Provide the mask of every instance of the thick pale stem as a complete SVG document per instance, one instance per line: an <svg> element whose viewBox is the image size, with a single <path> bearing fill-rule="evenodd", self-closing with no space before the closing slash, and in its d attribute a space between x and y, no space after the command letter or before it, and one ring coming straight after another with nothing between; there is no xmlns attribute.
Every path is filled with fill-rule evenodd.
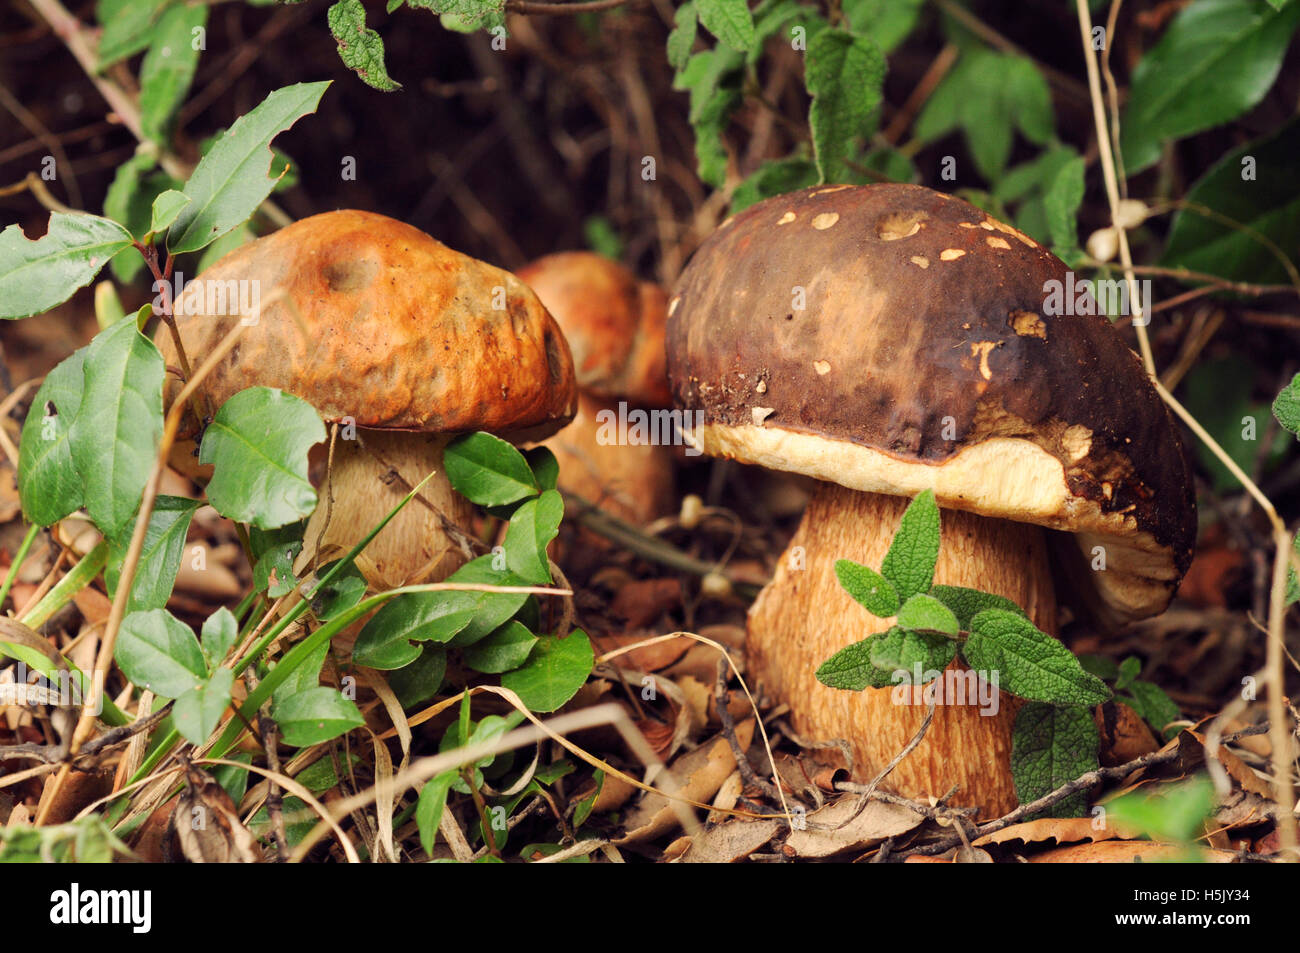
<svg viewBox="0 0 1300 953"><path fill-rule="evenodd" d="M472 504L453 490L444 473L442 456L449 437L395 431L357 430L357 439L336 439L332 466L319 491L320 502L306 527L304 551L294 569L300 573L318 553L320 563L340 557L356 544L417 484L431 472L435 474L412 501L383 530L356 559L357 566L373 588L388 589L403 585L441 581L469 560L458 540L447 529L447 524L469 530L473 511Z"/></svg>
<svg viewBox="0 0 1300 953"><path fill-rule="evenodd" d="M919 728L927 708L920 691L900 688L868 689L860 693L829 688L816 680L815 670L835 652L871 634L887 630L892 622L874 617L854 601L840 585L832 568L838 559L850 559L878 569L909 501L822 484L773 577L749 612L747 666L769 695L790 706L794 729L812 740L845 739L854 753L856 780L869 781L901 751ZM969 671L955 661L940 682L948 690L922 743L896 766L881 787L911 798L941 797L957 784L961 789L950 803L980 807L986 817L1001 816L1017 804L1010 768L1011 737L1018 700L960 673ZM1023 606L1040 630L1056 634L1056 606L1042 529L946 509L942 515L942 542L934 582L969 587L1004 596Z"/></svg>
<svg viewBox="0 0 1300 953"><path fill-rule="evenodd" d="M574 421L544 444L555 454L560 465L560 484L562 488L594 504L604 511L637 525L644 525L655 518L673 511L674 481L672 448L645 443L602 443L600 437L611 428L602 428L598 414L608 410L617 422L618 406L581 393Z"/></svg>

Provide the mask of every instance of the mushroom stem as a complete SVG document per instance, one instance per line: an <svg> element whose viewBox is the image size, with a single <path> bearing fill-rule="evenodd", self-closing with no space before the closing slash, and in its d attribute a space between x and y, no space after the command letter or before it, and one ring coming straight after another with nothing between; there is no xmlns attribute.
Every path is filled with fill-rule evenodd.
<svg viewBox="0 0 1300 953"><path fill-rule="evenodd" d="M406 505L358 556L355 563L370 585L379 590L407 584L442 581L471 558L456 538L454 527L470 527L473 505L450 486L443 469L443 451L451 437L396 431L357 429L356 439L337 439L332 464L319 490L319 503L309 521L295 571L301 573L316 555L321 563L342 556L386 516L416 484L433 473L416 498Z"/></svg>
<svg viewBox="0 0 1300 953"><path fill-rule="evenodd" d="M771 581L748 613L747 666L771 697L790 706L795 729L813 739L842 738L848 742L855 760L854 772L858 780L871 780L900 752L920 727L927 708L920 689L869 688L860 693L830 688L817 681L815 671L833 653L874 633L888 630L893 622L872 616L841 587L833 569L837 559L851 559L878 570L909 501L905 498L860 492L823 482L809 506ZM939 705L923 741L894 768L880 787L910 798L943 797L955 784L961 787L950 803L978 807L989 817L1001 816L1018 804L1010 769L1012 730L1020 700L985 685L963 697L954 690ZM942 539L934 583L969 587L1003 596L1023 607L1038 628L1056 634L1056 603L1048 564L1045 534L1039 527L944 509L941 520ZM955 660L942 679L952 689L974 686L974 679L956 677L967 668Z"/></svg>

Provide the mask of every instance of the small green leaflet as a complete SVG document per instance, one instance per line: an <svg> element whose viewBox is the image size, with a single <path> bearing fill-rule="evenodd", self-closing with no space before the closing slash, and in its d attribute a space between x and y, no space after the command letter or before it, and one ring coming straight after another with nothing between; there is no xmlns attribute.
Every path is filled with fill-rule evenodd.
<svg viewBox="0 0 1300 953"><path fill-rule="evenodd" d="M262 529L272 529L296 521L312 512L318 500L308 478L308 449L326 438L324 425L316 411L304 400L274 388L252 386L235 394L220 408L203 435L199 462L216 466L207 490L208 499L220 514L237 522L250 523Z"/></svg>
<svg viewBox="0 0 1300 953"><path fill-rule="evenodd" d="M208 676L207 665L193 632L163 608L128 614L122 621L115 649L115 659L127 677L138 687L148 689L165 698L178 698L206 681Z"/></svg>
<svg viewBox="0 0 1300 953"><path fill-rule="evenodd" d="M860 176L848 163L860 153L861 147L875 131L875 120L881 101L886 66L884 56L870 38L837 29L824 29L809 39L805 59L805 84L813 99L809 114L816 164L823 182L856 181Z"/></svg>
<svg viewBox="0 0 1300 953"><path fill-rule="evenodd" d="M382 91L390 91L400 88L400 84L392 80L388 75L384 59L384 43L378 33L365 26L365 10L360 0L339 0L328 9L327 18L330 31L338 45L339 55L345 65L356 73L368 85Z"/></svg>
<svg viewBox="0 0 1300 953"><path fill-rule="evenodd" d="M499 674L518 667L527 660L539 638L518 621L511 621L482 640L463 650L464 663L476 671L488 674Z"/></svg>
<svg viewBox="0 0 1300 953"><path fill-rule="evenodd" d="M487 433L479 432L461 437L451 442L444 452L444 465L446 474L454 489L473 502L485 506L496 506L514 502L538 494L539 489L532 471L522 453L506 441Z"/></svg>
<svg viewBox="0 0 1300 953"><path fill-rule="evenodd" d="M742 52L752 49L756 39L754 19L746 0L696 0L699 21L707 30L732 49Z"/></svg>
<svg viewBox="0 0 1300 953"><path fill-rule="evenodd" d="M162 388L165 363L154 344L138 332L136 321L128 318L99 333L85 350L83 399L68 437L73 461L82 477L86 509L100 531L111 538L129 529L156 457L163 421Z"/></svg>
<svg viewBox="0 0 1300 953"><path fill-rule="evenodd" d="M872 614L882 618L892 617L899 611L899 600L898 593L890 582L870 568L850 560L842 559L835 563L834 570L841 585L853 599L869 610Z"/></svg>
<svg viewBox="0 0 1300 953"><path fill-rule="evenodd" d="M1108 814L1113 821L1136 829L1157 840L1189 843L1204 834L1204 823L1214 810L1215 798L1213 785L1207 774L1199 774L1177 785L1160 785L1157 794L1145 789L1132 792L1116 799L1107 805Z"/></svg>
<svg viewBox="0 0 1300 953"><path fill-rule="evenodd" d="M940 633L950 636L958 634L960 627L955 614L939 600L923 593L911 596L898 612L898 625L906 629Z"/></svg>
<svg viewBox="0 0 1300 953"><path fill-rule="evenodd" d="M198 500L161 495L156 498L146 530L145 540L126 607L127 612L165 607L171 595L182 558L191 517L201 504ZM127 533L109 539L109 555L105 573L106 588L110 597L114 595L129 542Z"/></svg>
<svg viewBox="0 0 1300 953"><path fill-rule="evenodd" d="M276 181L268 176L274 158L270 146L272 140L304 115L314 112L329 82L295 84L275 91L258 106L235 122L201 159L183 190L192 202L181 211L168 234L168 249L174 253L198 251L247 220L273 189Z"/></svg>
<svg viewBox="0 0 1300 953"><path fill-rule="evenodd" d="M674 78L673 89L690 91L688 120L694 131L698 173L701 180L712 187L721 187L726 177L727 153L721 137L732 114L742 101L740 87L745 56L720 45L714 49L694 53Z"/></svg>
<svg viewBox="0 0 1300 953"><path fill-rule="evenodd" d="M507 568L529 583L539 585L552 582L546 547L556 537L564 512L563 497L554 489L545 491L535 499L525 502L511 516L504 543Z"/></svg>
<svg viewBox="0 0 1300 953"><path fill-rule="evenodd" d="M904 602L912 596L929 592L940 545L940 515L933 491L927 489L917 496L907 508L900 521L900 526L882 563L882 574L892 584L900 599Z"/></svg>
<svg viewBox="0 0 1300 953"><path fill-rule="evenodd" d="M911 631L895 626L885 633L870 639L869 656L871 665L878 670L893 673L902 672L907 674L907 684L922 684L939 676L956 655L957 643L947 637L916 631ZM923 679L918 682L913 675L919 667Z"/></svg>
<svg viewBox="0 0 1300 953"><path fill-rule="evenodd" d="M1098 767L1099 736L1090 708L1079 706L1059 706L1030 702L1020 709L1015 720L1011 761L1012 773L1019 803L1027 804ZM1043 812L1050 817L1087 817L1087 795L1080 791Z"/></svg>
<svg viewBox="0 0 1300 953"><path fill-rule="evenodd" d="M221 664L229 650L233 647L238 636L238 623L229 609L222 607L207 618L201 628L201 649L210 669L214 670Z"/></svg>
<svg viewBox="0 0 1300 953"><path fill-rule="evenodd" d="M1281 425L1293 434L1300 436L1300 374L1296 374L1292 380L1279 394L1272 406L1273 413Z"/></svg>
<svg viewBox="0 0 1300 953"><path fill-rule="evenodd" d="M1263 7L1257 0L1194 0L1179 11L1155 47L1146 52L1133 72L1128 99L1120 124L1121 147L1128 176L1136 175L1158 162L1163 144L1226 123L1255 106L1273 85L1300 17L1300 4L1288 3L1280 9Z"/></svg>
<svg viewBox="0 0 1300 953"><path fill-rule="evenodd" d="M819 175L816 164L802 157L789 157L766 162L739 185L732 194L730 209L732 215L764 199L818 184Z"/></svg>
<svg viewBox="0 0 1300 953"><path fill-rule="evenodd" d="M515 692L529 709L536 712L551 712L562 706L584 685L594 666L594 655L589 638L583 631L575 629L563 638L552 636L541 636L525 664L502 675L502 686Z"/></svg>
<svg viewBox="0 0 1300 953"><path fill-rule="evenodd" d="M957 619L960 630L969 632L972 619L980 612L986 609L1001 609L1025 616L1024 610L1007 598L998 595L964 587L941 585L935 585L929 590L928 595L940 601L952 611Z"/></svg>
<svg viewBox="0 0 1300 953"><path fill-rule="evenodd" d="M841 649L819 667L815 678L829 687L860 692L868 687L883 688L893 684L892 671L878 668L871 662L871 651L874 644L882 639L888 633L879 633Z"/></svg>
<svg viewBox="0 0 1300 953"><path fill-rule="evenodd" d="M13 224L0 232L0 319L22 318L45 312L67 300L75 291L89 283L108 261L132 243L132 236L123 226L107 218L81 213L51 212L46 235L35 241L28 240L19 224Z"/></svg>
<svg viewBox="0 0 1300 953"><path fill-rule="evenodd" d="M924 0L842 0L842 9L850 30L856 34L869 35L884 53L889 53L911 33L917 21Z"/></svg>
<svg viewBox="0 0 1300 953"><path fill-rule="evenodd" d="M479 29L490 30L504 25L504 0L407 0L407 6L416 9L427 9L439 15L444 28L466 33Z"/></svg>
<svg viewBox="0 0 1300 953"><path fill-rule="evenodd" d="M167 229L190 201L183 193L175 190L167 190L156 196L153 202L148 237L152 236Z"/></svg>
<svg viewBox="0 0 1300 953"><path fill-rule="evenodd" d="M690 0L677 8L674 17L674 26L667 39L667 57L670 65L676 70L680 71L689 59L697 34L697 11L694 1Z"/></svg>
<svg viewBox="0 0 1300 953"><path fill-rule="evenodd" d="M401 668L391 672L388 677L389 684L403 708L408 709L432 699L440 688L445 675L447 661L445 649L438 644L426 643L417 659Z"/></svg>
<svg viewBox="0 0 1300 953"><path fill-rule="evenodd" d="M98 0L96 7L96 18L103 29L100 35L96 52L98 59L97 67L99 72L121 59L134 55L147 47L154 32L154 24L158 22L162 12L171 0Z"/></svg>
<svg viewBox="0 0 1300 953"><path fill-rule="evenodd" d="M173 707L173 720L177 730L187 740L194 744L203 744L219 725L222 716L230 702L234 676L231 670L223 667L215 670L207 681L177 698Z"/></svg>
<svg viewBox="0 0 1300 953"><path fill-rule="evenodd" d="M1149 724L1164 738L1176 733L1179 729L1168 727L1183 716L1177 704L1156 684L1146 681L1134 681L1127 689L1127 694L1119 695L1119 700L1129 705L1145 721Z"/></svg>
<svg viewBox="0 0 1300 953"><path fill-rule="evenodd" d="M972 622L972 633L961 649L969 667L987 675L997 675L1000 689L1026 699L1050 703L1093 706L1108 700L1112 695L1103 682L1086 672L1072 653L1057 640L1040 631L1021 615L998 609L989 609L977 614Z"/></svg>
<svg viewBox="0 0 1300 953"><path fill-rule="evenodd" d="M273 716L286 744L297 747L305 747L334 739L365 723L355 704L337 689L323 685L297 692L274 705Z"/></svg>
<svg viewBox="0 0 1300 953"><path fill-rule="evenodd" d="M416 818L421 844L426 853L431 855L449 791L457 778L455 770L442 773L429 780L421 790L417 801Z"/></svg>
<svg viewBox="0 0 1300 953"><path fill-rule="evenodd" d="M201 48L195 35L206 27L208 6L201 4L178 3L164 10L152 34L150 47L141 67L140 86L141 128L146 138L161 143L165 141L174 113L184 100L196 70Z"/></svg>
<svg viewBox="0 0 1300 953"><path fill-rule="evenodd" d="M17 483L25 520L36 525L48 526L78 509L83 501L82 481L74 466L69 439L70 429L80 406L83 391L85 348L81 348L65 359L48 375L34 397L21 434Z"/></svg>
<svg viewBox="0 0 1300 953"><path fill-rule="evenodd" d="M1072 250L1078 247L1076 216L1083 199L1085 188L1084 177L1085 163L1083 157L1075 157L1067 161L1057 172L1044 195L1044 205L1048 227L1053 245L1064 250Z"/></svg>

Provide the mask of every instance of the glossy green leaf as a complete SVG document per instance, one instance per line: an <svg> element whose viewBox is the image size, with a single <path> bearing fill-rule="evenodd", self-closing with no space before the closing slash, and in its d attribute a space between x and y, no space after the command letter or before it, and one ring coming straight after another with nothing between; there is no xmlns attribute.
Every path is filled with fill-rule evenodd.
<svg viewBox="0 0 1300 953"><path fill-rule="evenodd" d="M140 69L140 119L143 135L156 142L164 143L176 111L184 100L192 82L201 50L196 35L206 28L208 8L205 4L176 3L164 11L152 32L150 46Z"/></svg>
<svg viewBox="0 0 1300 953"><path fill-rule="evenodd" d="M883 618L893 617L899 611L900 601L897 592L889 581L868 567L849 560L841 559L836 562L834 568L838 581L851 597L874 615Z"/></svg>
<svg viewBox="0 0 1300 953"><path fill-rule="evenodd" d="M208 499L217 511L228 518L267 529L285 525L311 513L318 500L308 478L308 449L326 438L325 427L316 411L304 400L274 388L254 387L238 392L221 407L204 433L198 460L215 465L213 477L207 488Z"/></svg>
<svg viewBox="0 0 1300 953"><path fill-rule="evenodd" d="M86 510L104 535L110 538L129 530L140 501L143 488L154 465L163 424L162 384L165 370L163 358L153 343L138 332L135 321L129 318L99 333L86 349L82 400L68 438L74 464L82 477Z"/></svg>
<svg viewBox="0 0 1300 953"><path fill-rule="evenodd" d="M230 702L233 683L233 671L223 667L215 670L207 681L177 698L173 707L172 718L177 731L187 740L194 744L203 744L220 724L221 718Z"/></svg>
<svg viewBox="0 0 1300 953"><path fill-rule="evenodd" d="M544 446L538 446L524 452L525 458L534 476L535 482L541 491L556 490L558 481L559 469L558 460L550 449Z"/></svg>
<svg viewBox="0 0 1300 953"><path fill-rule="evenodd" d="M444 680L447 664L447 654L443 647L435 643L425 643L418 658L403 667L393 671L388 676L389 685L403 708L409 709L430 700L436 695Z"/></svg>
<svg viewBox="0 0 1300 953"><path fill-rule="evenodd" d="M102 28L97 47L98 69L102 72L105 68L120 60L136 54L147 47L163 11L172 0L99 0L96 4L96 17Z"/></svg>
<svg viewBox="0 0 1300 953"><path fill-rule="evenodd" d="M210 615L203 623L200 635L201 650L211 670L215 670L222 662L238 638L238 623L229 609L222 607Z"/></svg>
<svg viewBox="0 0 1300 953"><path fill-rule="evenodd" d="M1300 16L1300 4L1290 3L1278 10L1259 0L1194 0L1179 11L1155 46L1144 55L1134 71L1125 109L1121 118L1121 147L1127 175L1132 176L1157 163L1165 141L1181 138L1226 123L1256 105L1272 87Z"/></svg>
<svg viewBox="0 0 1300 953"><path fill-rule="evenodd" d="M541 585L552 582L546 547L556 537L564 512L563 498L557 490L547 490L535 499L527 501L516 510L510 520L504 542L505 555L508 569L531 584Z"/></svg>
<svg viewBox="0 0 1300 953"><path fill-rule="evenodd" d="M267 175L272 165L271 140L304 115L314 112L329 82L297 84L274 91L258 106L234 123L200 161L183 189L192 202L182 210L168 234L168 249L174 253L197 251L247 220L271 191L276 181Z"/></svg>
<svg viewBox="0 0 1300 953"><path fill-rule="evenodd" d="M337 688L319 686L300 691L277 702L273 709L273 716L285 742L294 747L305 747L334 739L365 723L354 702L344 696Z"/></svg>
<svg viewBox="0 0 1300 953"><path fill-rule="evenodd" d="M522 453L506 441L487 433L479 432L461 437L451 442L444 452L444 465L447 477L455 490L476 504L487 506L502 505L537 495L539 489L531 469Z"/></svg>
<svg viewBox="0 0 1300 953"><path fill-rule="evenodd" d="M0 319L22 318L45 312L69 299L75 291L91 282L108 261L132 243L132 236L123 226L107 218L81 213L51 212L46 234L34 241L28 239L19 224L12 224L0 232Z"/></svg>
<svg viewBox="0 0 1300 953"><path fill-rule="evenodd" d="M822 181L834 182L855 181L860 175L849 164L862 150L862 146L874 134L886 68L884 56L870 38L842 30L826 28L808 40L805 62L805 85L813 98L809 115L815 159Z"/></svg>
<svg viewBox="0 0 1300 953"><path fill-rule="evenodd" d="M971 669L997 676L1001 690L1026 699L1050 703L1093 706L1108 700L1112 695L1103 682L1085 671L1071 652L1057 640L1036 628L1021 615L1000 609L987 609L976 615L971 624L972 633L961 649Z"/></svg>
<svg viewBox="0 0 1300 953"><path fill-rule="evenodd" d="M940 543L940 515L933 491L927 489L917 496L908 507L901 518L899 527L882 563L882 575L892 584L902 602L917 594L928 592L931 586Z"/></svg>
<svg viewBox="0 0 1300 953"><path fill-rule="evenodd" d="M170 226L183 208L190 203L189 198L179 191L173 190L167 190L155 197L152 207L151 218L149 229L150 234L160 233Z"/></svg>
<svg viewBox="0 0 1300 953"><path fill-rule="evenodd" d="M1029 803L1098 767L1099 736L1090 708L1079 706L1062 707L1032 702L1023 706L1017 714L1013 731L1011 768L1018 799L1021 804ZM1087 817L1087 795L1080 791L1044 812L1045 817Z"/></svg>
<svg viewBox="0 0 1300 953"><path fill-rule="evenodd" d="M552 636L540 636L526 664L502 675L502 685L518 694L528 708L536 712L551 712L562 706L584 685L594 666L594 655L589 638L583 631L575 629L563 638Z"/></svg>
<svg viewBox="0 0 1300 953"><path fill-rule="evenodd" d="M184 553L186 537L191 518L201 504L197 500L161 495L156 498L146 531L145 540L127 604L127 612L165 607L171 595ZM110 539L108 562L105 571L105 581L110 597L114 595L130 538L124 533Z"/></svg>
<svg viewBox="0 0 1300 953"><path fill-rule="evenodd" d="M457 777L456 771L447 771L432 778L422 787L417 801L416 818L421 844L426 854L432 853L448 794Z"/></svg>
<svg viewBox="0 0 1300 953"><path fill-rule="evenodd" d="M383 41L378 33L366 27L365 10L360 0L338 0L328 9L327 20L330 31L338 46L338 52L345 66L354 71L367 85L382 91L393 91L401 86L389 77L385 63Z"/></svg>
<svg viewBox="0 0 1300 953"><path fill-rule="evenodd" d="M36 525L48 526L81 507L84 498L81 479L73 461L69 439L70 430L81 403L84 378L85 347L65 359L50 372L34 397L21 434L17 482L25 520Z"/></svg>
<svg viewBox="0 0 1300 953"><path fill-rule="evenodd" d="M517 621L511 621L475 644L464 649L463 656L466 665L476 671L488 674L499 674L521 666L528 658L539 638Z"/></svg>
<svg viewBox="0 0 1300 953"><path fill-rule="evenodd" d="M208 669L198 641L191 630L163 608L128 614L122 621L115 648L115 659L124 673L136 686L147 689L164 698L178 698L208 680Z"/></svg>

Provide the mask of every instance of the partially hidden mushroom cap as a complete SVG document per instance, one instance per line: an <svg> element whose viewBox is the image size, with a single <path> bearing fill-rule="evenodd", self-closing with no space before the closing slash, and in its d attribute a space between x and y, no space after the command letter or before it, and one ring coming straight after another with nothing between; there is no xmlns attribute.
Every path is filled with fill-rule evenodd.
<svg viewBox="0 0 1300 953"><path fill-rule="evenodd" d="M961 200L915 185L816 187L756 203L727 222L694 254L669 305L668 364L676 404L703 415L691 438L706 453L811 476L862 491L909 496L931 488L942 506L1061 530L1062 567L1100 621L1111 625L1157 613L1167 605L1191 559L1196 531L1194 489L1175 426L1137 358L1105 317L1084 313L1093 302L1062 262L1027 236Z"/></svg>
<svg viewBox="0 0 1300 953"><path fill-rule="evenodd" d="M521 269L518 276L529 284L560 325L572 350L579 387L591 394L610 399L624 399L643 406L664 407L671 403L665 366L664 343L667 302L665 292L652 282L639 281L631 271L606 257L590 252L565 252L548 255Z"/></svg>
<svg viewBox="0 0 1300 953"><path fill-rule="evenodd" d="M378 214L345 209L309 217L231 252L188 284L177 305L179 331L189 354L200 358L213 350L234 325L261 307L228 356L202 384L216 408L240 389L256 385L274 386L306 399L330 422L350 417L359 427L451 433L485 429L517 441L543 439L567 424L577 409L572 358L561 331L534 294L517 276L451 249L412 226ZM164 328L156 338L167 362L176 363L171 337Z"/></svg>

